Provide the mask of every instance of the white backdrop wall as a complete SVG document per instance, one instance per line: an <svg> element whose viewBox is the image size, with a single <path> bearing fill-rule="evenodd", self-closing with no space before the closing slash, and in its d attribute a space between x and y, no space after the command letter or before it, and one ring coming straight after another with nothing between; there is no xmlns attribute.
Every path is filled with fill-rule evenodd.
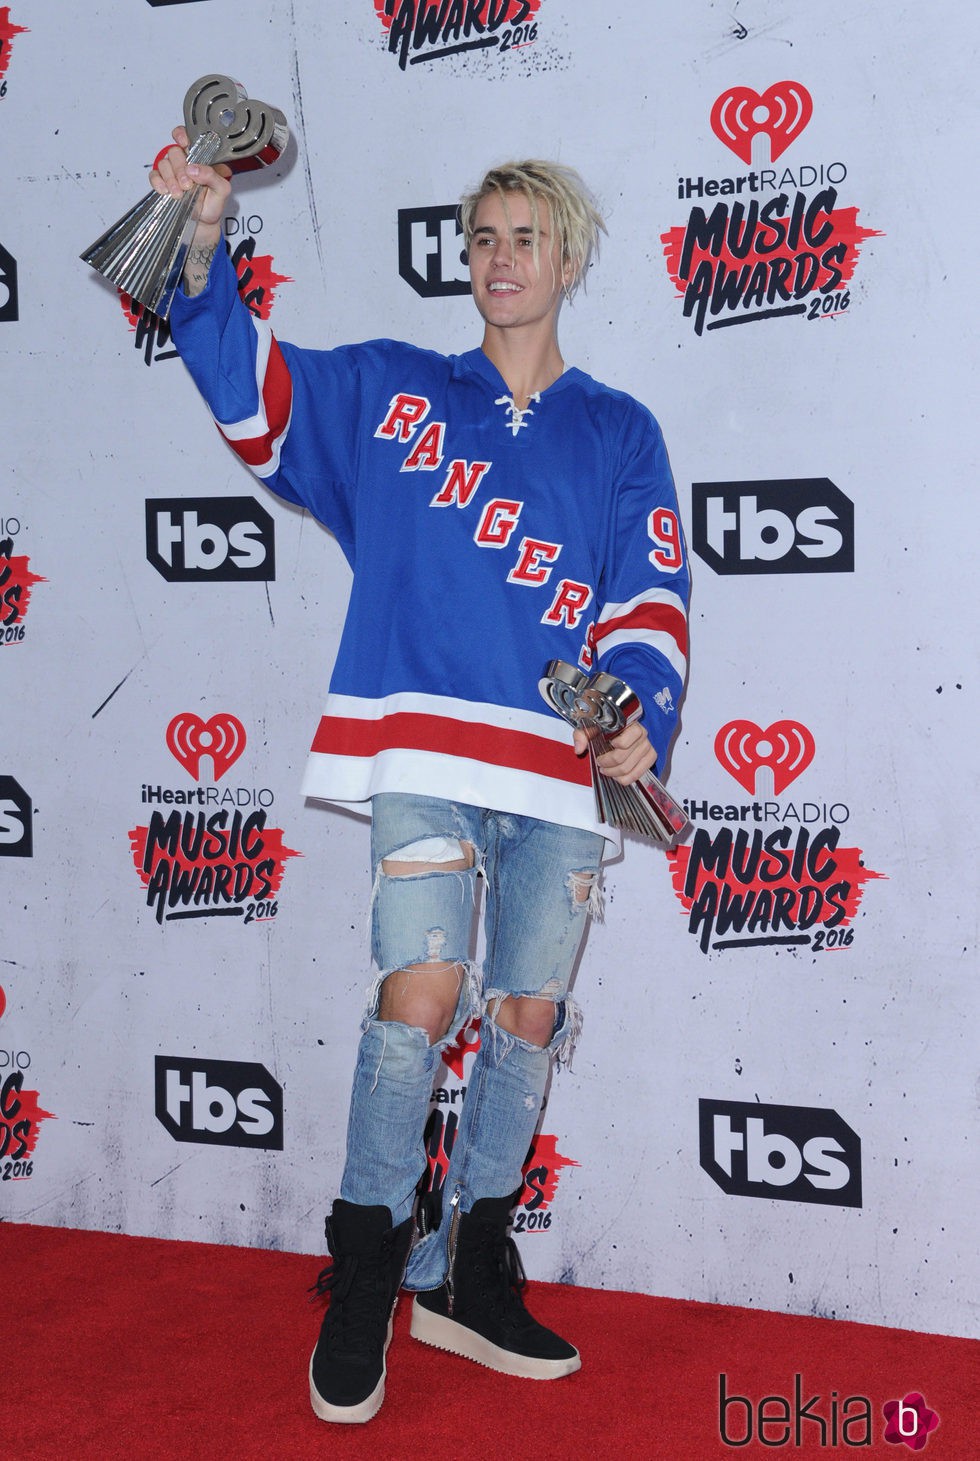
<svg viewBox="0 0 980 1461"><path fill-rule="evenodd" d="M591 929L576 984L587 1022L574 1069L554 1080L517 1220L531 1276L975 1335L975 954L971 557L975 528L966 173L975 13L965 6L695 4L514 0L444 10L447 32L416 46L405 2L386 31L382 0L94 4L69 8L18 0L0 7L0 107L5 143L0 222L0 319L5 417L0 522L2 948L0 952L0 1212L13 1220L321 1252L323 1216L339 1179L346 1098L367 969L367 823L301 800L297 789L344 613L349 574L330 535L253 483L215 434L164 332L138 321L77 255L134 201L195 76L222 71L287 112L294 138L283 164L242 181L226 227L253 302L283 338L317 346L386 334L453 351L479 341L447 208L489 163L514 155L555 156L580 168L603 202L610 235L584 295L563 316L564 357L649 404L667 435L694 566L690 681L670 781L693 811L695 833L675 860L635 841L607 872L607 920ZM248 818L236 902L207 889L169 902L136 868L142 829L227 806ZM711 210L757 202L775 219L810 210L800 239L757 235L743 292L688 310L731 267L740 229L709 245ZM467 1070L463 1050L434 1093L433 1151L450 1136ZM685 284L671 274L700 207L705 227ZM747 869L754 834L800 857ZM778 256L790 285L769 291Z"/></svg>

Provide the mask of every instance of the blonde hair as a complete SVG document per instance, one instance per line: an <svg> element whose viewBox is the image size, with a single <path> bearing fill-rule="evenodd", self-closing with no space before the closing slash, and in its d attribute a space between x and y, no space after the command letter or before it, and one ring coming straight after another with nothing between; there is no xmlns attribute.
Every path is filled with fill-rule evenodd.
<svg viewBox="0 0 980 1461"><path fill-rule="evenodd" d="M476 209L485 196L499 195L509 223L508 193L522 192L530 205L533 230L532 242L535 265L539 265L540 218L536 200L543 199L549 206L553 233L559 245L562 268L570 267L571 275L564 294L570 299L584 279L593 257L598 256L600 232L607 232L594 198L575 169L554 162L528 160L502 164L490 169L477 187L463 196L460 205L460 216L466 249L472 244Z"/></svg>

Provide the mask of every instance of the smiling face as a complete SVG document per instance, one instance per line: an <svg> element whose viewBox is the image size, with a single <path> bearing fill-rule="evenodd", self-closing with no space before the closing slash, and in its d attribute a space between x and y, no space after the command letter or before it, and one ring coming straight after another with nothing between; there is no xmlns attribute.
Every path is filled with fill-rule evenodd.
<svg viewBox="0 0 980 1461"><path fill-rule="evenodd" d="M565 284L570 283L570 268L562 270L558 242L552 237L550 209L543 199L530 200L523 191L512 191L504 198L497 192L488 193L477 205L469 251L469 264L474 301L487 326L505 329L536 327L553 331Z"/></svg>

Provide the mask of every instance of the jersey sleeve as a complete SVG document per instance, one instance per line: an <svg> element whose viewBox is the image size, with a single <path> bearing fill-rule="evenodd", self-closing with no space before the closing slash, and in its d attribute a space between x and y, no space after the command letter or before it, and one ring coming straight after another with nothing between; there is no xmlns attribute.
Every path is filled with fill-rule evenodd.
<svg viewBox="0 0 980 1461"><path fill-rule="evenodd" d="M198 296L174 295L170 323L174 343L224 439L250 470L276 494L309 510L335 534L349 560L354 546L353 485L357 478L359 373L370 365L353 346L324 351L303 350L278 341L266 321L252 315L239 296L235 272L226 251L220 251L212 264L206 288Z"/></svg>
<svg viewBox="0 0 980 1461"><path fill-rule="evenodd" d="M625 681L638 695L643 706L643 724L657 753L656 769L663 775L687 672L689 569L672 475L661 430L649 413L637 406L638 416L624 434L616 477L615 499L601 587L602 604L595 623L596 667Z"/></svg>

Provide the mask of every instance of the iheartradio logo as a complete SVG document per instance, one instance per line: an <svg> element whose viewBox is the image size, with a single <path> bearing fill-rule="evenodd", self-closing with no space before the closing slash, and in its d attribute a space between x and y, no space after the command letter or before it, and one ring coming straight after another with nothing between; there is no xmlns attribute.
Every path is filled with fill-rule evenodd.
<svg viewBox="0 0 980 1461"><path fill-rule="evenodd" d="M815 742L811 733L803 724L790 720L779 720L764 730L750 720L735 720L723 726L715 736L714 751L720 763L750 795L755 795L757 773L762 768L771 769L773 776L773 792L777 797L809 766L815 753Z"/></svg>
<svg viewBox="0 0 980 1461"><path fill-rule="evenodd" d="M214 779L218 781L241 756L246 746L246 732L240 720L228 713L218 713L206 721L194 713L182 712L173 718L167 727L166 742L169 750L195 780L200 780L200 763L204 756L211 757Z"/></svg>
<svg viewBox="0 0 980 1461"><path fill-rule="evenodd" d="M774 162L800 135L811 119L813 108L811 94L799 82L781 80L760 93L743 86L732 87L717 98L711 110L710 125L717 138L748 166L752 165L752 146L754 138L760 134L768 135L770 146L770 161Z"/></svg>

